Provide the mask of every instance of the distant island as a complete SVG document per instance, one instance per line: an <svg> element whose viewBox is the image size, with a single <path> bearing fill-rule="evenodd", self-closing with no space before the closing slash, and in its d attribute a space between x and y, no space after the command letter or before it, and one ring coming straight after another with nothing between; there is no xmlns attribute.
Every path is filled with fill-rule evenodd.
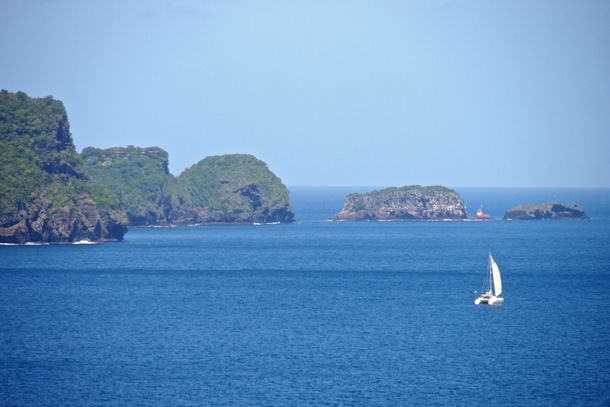
<svg viewBox="0 0 610 407"><path fill-rule="evenodd" d="M379 190L367 193L352 193L347 196L342 210L334 216L332 220L430 220L455 219L467 219L466 205L460 195L454 190L441 186L426 186L412 185L398 188L394 187Z"/></svg>
<svg viewBox="0 0 610 407"><path fill-rule="evenodd" d="M129 226L190 224L195 223L289 223L295 219L287 189L263 162L248 154L236 154L208 157L175 177L168 172L168 153L157 147L142 148L131 146L105 149L87 148L80 154L76 152L70 131L67 114L62 102L49 97L32 99L22 92L12 93L2 89L0 93L0 237L0 243L100 241L122 240Z"/></svg>
<svg viewBox="0 0 610 407"><path fill-rule="evenodd" d="M532 220L555 219L589 219L581 206L573 204L563 204L552 202L547 203L519 205L512 208L507 211L504 216L504 219L519 220Z"/></svg>

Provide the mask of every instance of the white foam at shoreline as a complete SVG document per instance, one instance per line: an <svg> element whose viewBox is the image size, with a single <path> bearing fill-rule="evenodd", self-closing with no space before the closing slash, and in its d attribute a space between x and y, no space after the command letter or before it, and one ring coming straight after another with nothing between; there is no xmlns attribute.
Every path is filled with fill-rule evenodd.
<svg viewBox="0 0 610 407"><path fill-rule="evenodd" d="M88 240L79 240L81 241L72 242L72 244L77 245L88 245L97 244L97 242L93 242Z"/></svg>

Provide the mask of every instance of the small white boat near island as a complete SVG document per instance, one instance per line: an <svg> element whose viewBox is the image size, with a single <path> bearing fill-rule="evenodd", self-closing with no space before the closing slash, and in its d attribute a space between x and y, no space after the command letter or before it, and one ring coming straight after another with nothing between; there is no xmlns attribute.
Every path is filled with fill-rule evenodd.
<svg viewBox="0 0 610 407"><path fill-rule="evenodd" d="M501 295L502 293L502 284L500 270L497 264L490 253L489 254L488 261L489 275L484 279L483 290L484 293L475 299L474 303L478 305L481 304L488 304L490 305L503 303L504 299Z"/></svg>

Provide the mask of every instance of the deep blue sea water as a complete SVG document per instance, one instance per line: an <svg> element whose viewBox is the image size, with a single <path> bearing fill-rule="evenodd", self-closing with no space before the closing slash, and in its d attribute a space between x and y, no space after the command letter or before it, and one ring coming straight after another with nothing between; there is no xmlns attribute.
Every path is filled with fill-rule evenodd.
<svg viewBox="0 0 610 407"><path fill-rule="evenodd" d="M293 188L291 193L299 221L290 225L246 225L132 229L121 244L0 247L0 405L46 406L55 405L382 405L610 405L610 190L570 189L459 189L473 213L482 202L489 213L499 217L513 204L554 200L582 203L592 219L588 221L382 222L329 222L325 220L340 209L345 194L354 188ZM506 302L498 307L473 306L474 291L481 289L490 249L502 269Z"/></svg>

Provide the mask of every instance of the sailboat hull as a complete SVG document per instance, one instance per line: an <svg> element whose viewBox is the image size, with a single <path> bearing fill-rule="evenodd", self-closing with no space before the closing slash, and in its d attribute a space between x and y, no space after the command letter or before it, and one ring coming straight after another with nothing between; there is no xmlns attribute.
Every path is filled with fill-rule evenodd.
<svg viewBox="0 0 610 407"><path fill-rule="evenodd" d="M503 303L504 299L504 298L500 297L485 295L483 295L474 300L474 304L478 305L481 304L486 304L491 305Z"/></svg>

